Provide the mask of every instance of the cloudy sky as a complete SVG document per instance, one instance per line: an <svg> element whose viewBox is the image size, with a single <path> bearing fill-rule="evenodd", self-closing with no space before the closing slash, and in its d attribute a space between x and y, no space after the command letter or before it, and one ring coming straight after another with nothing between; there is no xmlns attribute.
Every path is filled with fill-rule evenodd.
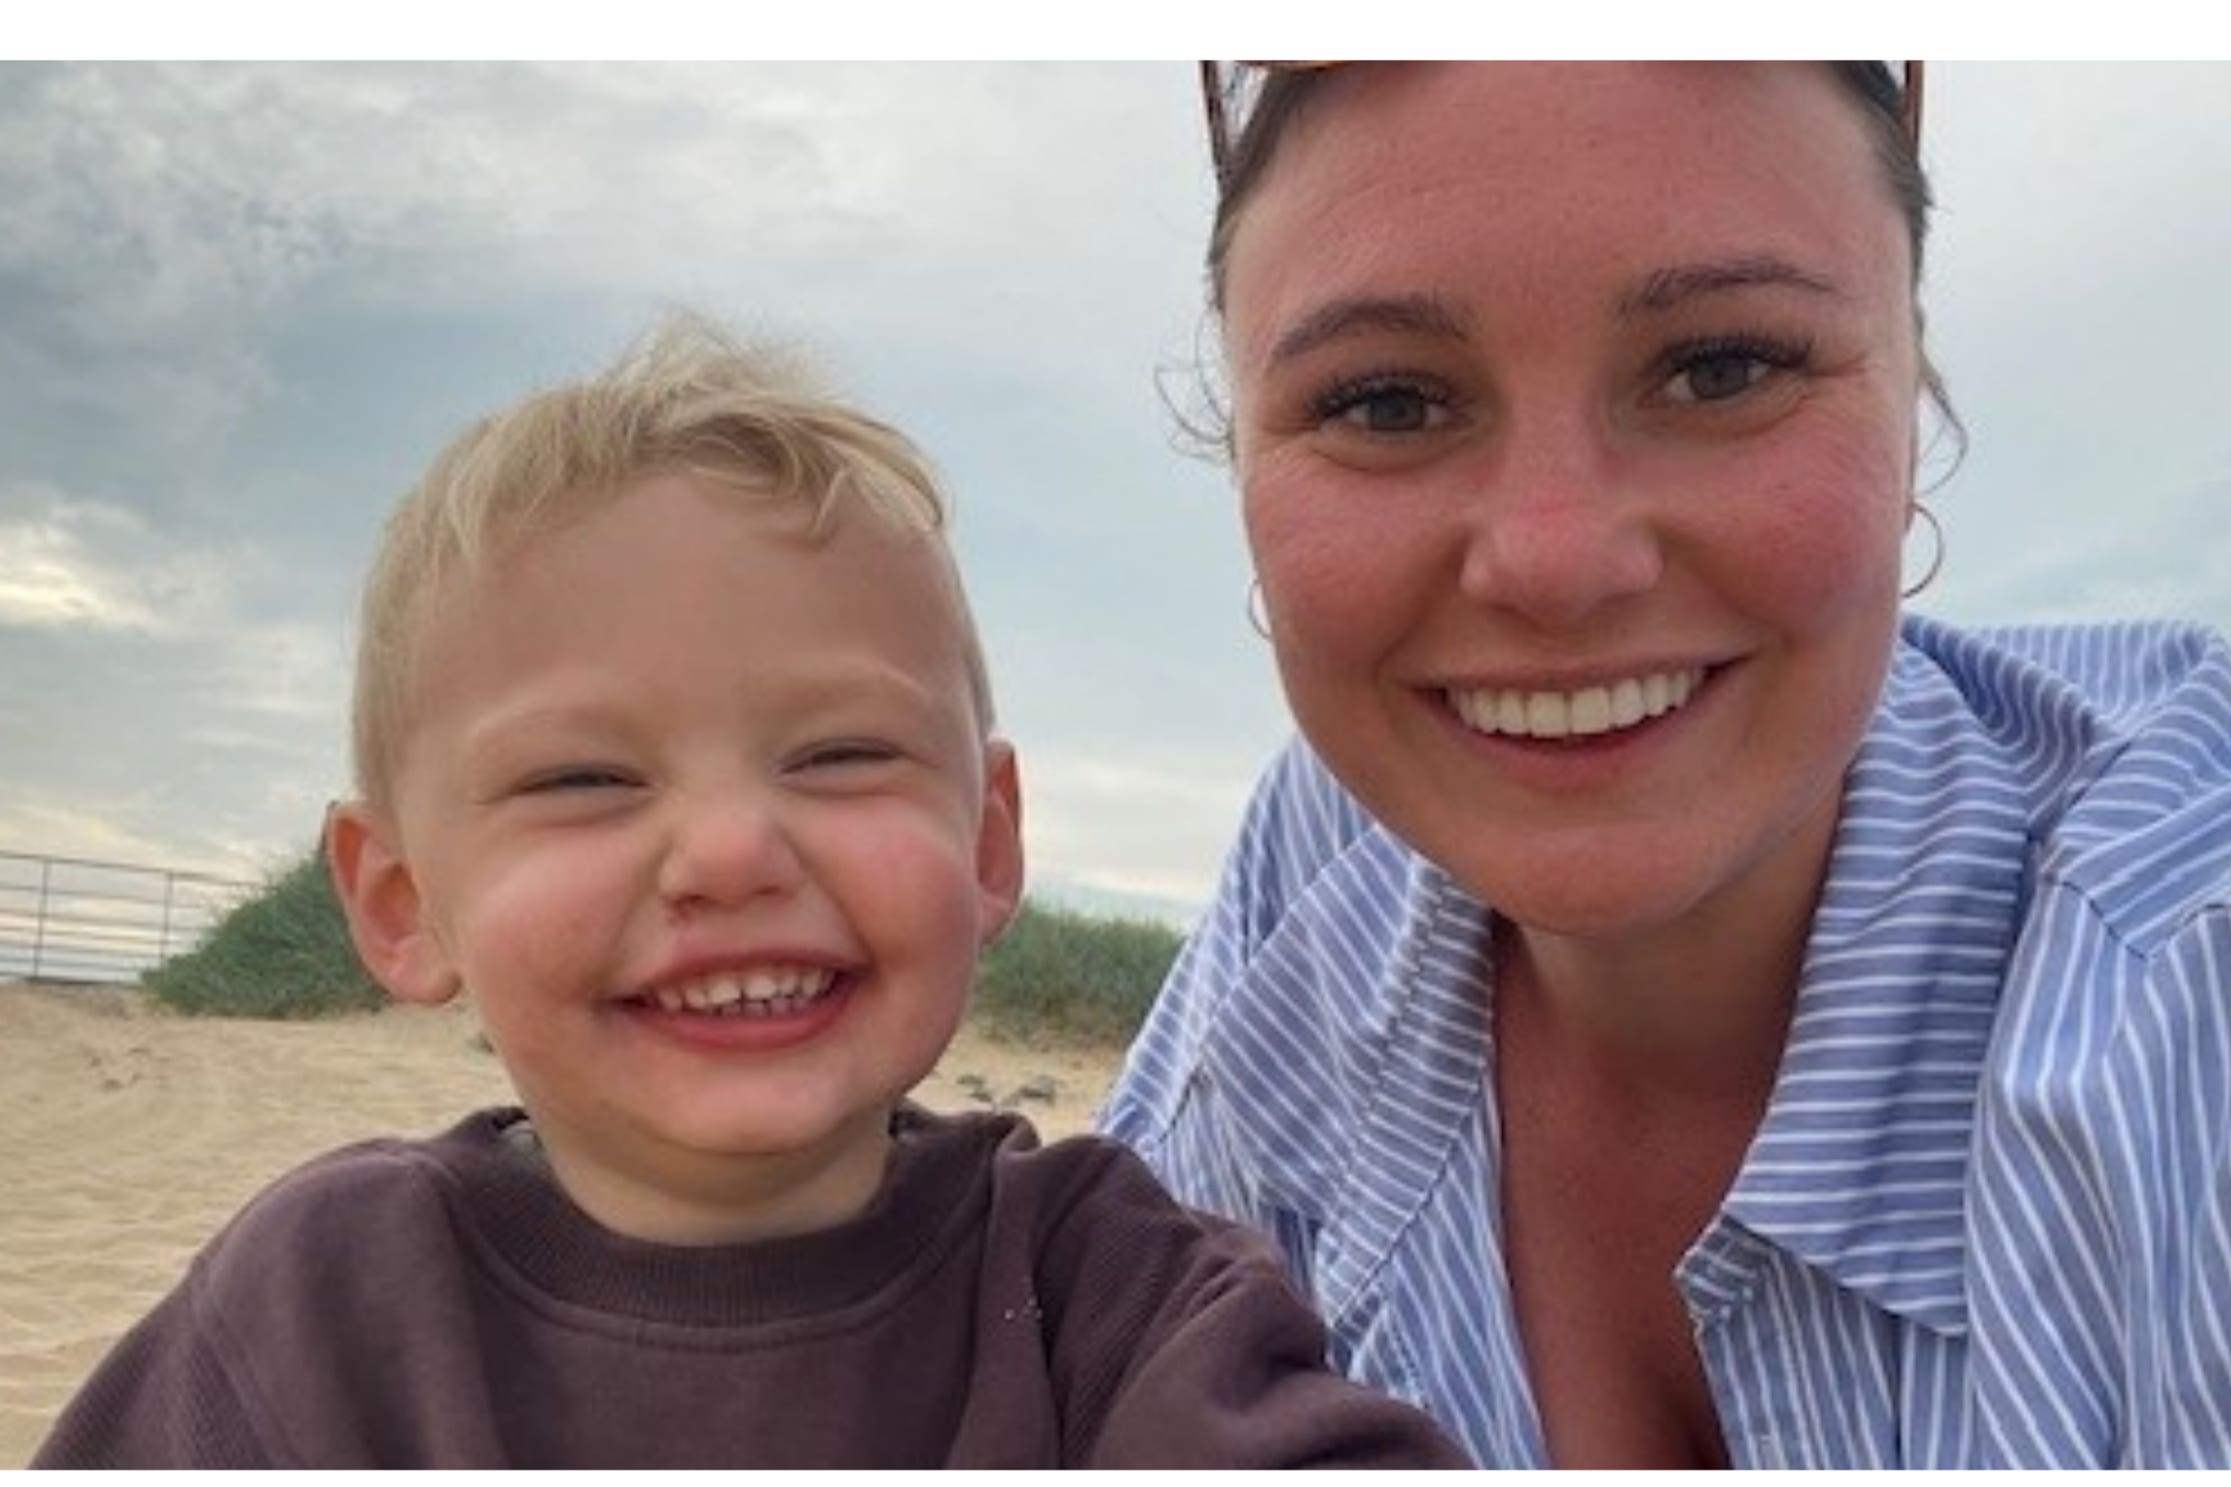
<svg viewBox="0 0 2231 1487"><path fill-rule="evenodd" d="M465 420L538 384L591 371L671 305L810 347L832 380L916 434L946 474L1004 716L1025 760L1029 843L1040 888L1073 899L1180 911L1204 898L1249 783L1286 728L1267 655L1242 615L1248 572L1224 473L1183 451L1173 415L1210 340L1199 306L1198 253L1210 202L1190 65L462 66L0 66L0 848L255 875L302 852L345 777L344 711L355 587L383 513L434 450ZM1934 351L1973 437L1967 461L1935 497L1951 551L1922 608L1963 620L2167 614L2231 623L2231 66L1945 65L1932 69L1927 154L1942 202L1926 295Z"/></svg>

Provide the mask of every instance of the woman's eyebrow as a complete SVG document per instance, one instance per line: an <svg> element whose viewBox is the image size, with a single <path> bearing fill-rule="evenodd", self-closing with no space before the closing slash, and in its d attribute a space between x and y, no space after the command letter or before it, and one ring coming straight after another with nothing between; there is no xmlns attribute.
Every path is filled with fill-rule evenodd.
<svg viewBox="0 0 2231 1487"><path fill-rule="evenodd" d="M1469 334L1464 318L1445 301L1434 295L1421 293L1408 295L1340 298L1321 305L1283 333L1272 347L1270 360L1273 364L1295 358L1341 337L1367 332L1424 334L1462 341Z"/></svg>
<svg viewBox="0 0 2231 1487"><path fill-rule="evenodd" d="M1755 287L1785 287L1839 299L1843 293L1829 280L1768 254L1656 270L1619 298L1614 308L1621 318L1663 312L1695 297Z"/></svg>

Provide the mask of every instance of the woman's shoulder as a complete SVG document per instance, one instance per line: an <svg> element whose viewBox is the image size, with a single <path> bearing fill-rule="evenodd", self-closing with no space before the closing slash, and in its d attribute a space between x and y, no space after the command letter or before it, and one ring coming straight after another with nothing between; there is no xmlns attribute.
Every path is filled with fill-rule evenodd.
<svg viewBox="0 0 2231 1487"><path fill-rule="evenodd" d="M1353 1195L1355 1183L1384 1181L1384 1169L1369 1170L1374 1132L1395 1126L1412 1153L1451 1139L1445 1124L1462 1124L1485 1052L1485 1026L1476 973L1489 911L1365 812L1298 739L1272 766L1259 787L1213 903L1187 942L1133 1046L1101 1117L1103 1129L1137 1149L1185 1201L1280 1230L1283 1215L1326 1213ZM1298 1267L1303 1240L1280 1231ZM1443 1085L1463 1088L1444 1100Z"/></svg>
<svg viewBox="0 0 2231 1487"><path fill-rule="evenodd" d="M2231 765L2223 729L2231 720L2231 648L2220 633L2197 623L2169 620L1958 627L1923 616L1907 615L1901 625L1900 667L1919 667L1950 682L1982 722L2008 735L2074 728L2113 740L2200 726L2199 750L2220 765Z"/></svg>
<svg viewBox="0 0 2231 1487"><path fill-rule="evenodd" d="M2231 902L2231 647L2207 628L2168 621L1965 630L1909 617L1885 712L1885 732L1914 759L1986 758L1965 798L1990 787L2020 801L2037 893L2065 890L2081 897L2083 910L2128 947L2143 949L2196 913Z"/></svg>
<svg viewBox="0 0 2231 1487"><path fill-rule="evenodd" d="M1268 767L1254 790L1212 901L1189 937L1162 1001L1184 1003L1202 1017L1221 1012L1224 999L1242 985L1268 978L1281 984L1274 1001L1291 1007L1300 993L1287 983L1332 977L1342 988L1334 1000L1358 1020L1372 1020L1363 1006L1369 988L1357 979L1401 956L1425 919L1440 923L1476 907L1422 856L1379 822L1341 785L1305 741L1296 737Z"/></svg>
<svg viewBox="0 0 2231 1487"><path fill-rule="evenodd" d="M1232 854L1232 866L1247 868L1249 887L1265 907L1281 908L1306 894L1327 869L1355 853L1381 857L1408 851L1348 793L1305 740L1296 735L1264 771L1252 794Z"/></svg>
<svg viewBox="0 0 2231 1487"><path fill-rule="evenodd" d="M2184 1058L2162 1029L2182 1025L2186 1037L2231 1038L2231 650L2205 626L2166 621L2014 627L1968 631L1908 620L1906 646L1948 677L2029 794L2029 856L2020 918L2002 993L1997 1063L2010 1091L2084 1091L2092 1109L2113 1107L2094 1081L2129 1082L2138 1066Z"/></svg>
<svg viewBox="0 0 2231 1487"><path fill-rule="evenodd" d="M1337 779L1304 739L1296 736L1265 769L1249 801L1213 899L1193 938L1214 943L1219 957L1253 962L1271 942L1294 935L1340 942L1368 959L1371 947L1397 935L1417 904L1446 892L1440 876L1417 852L1369 813Z"/></svg>

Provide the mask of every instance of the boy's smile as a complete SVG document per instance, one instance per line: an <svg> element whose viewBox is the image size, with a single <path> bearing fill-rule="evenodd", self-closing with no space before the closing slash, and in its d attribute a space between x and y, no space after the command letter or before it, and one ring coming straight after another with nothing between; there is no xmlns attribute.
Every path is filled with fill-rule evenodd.
<svg viewBox="0 0 2231 1487"><path fill-rule="evenodd" d="M794 1014L825 998L837 983L837 972L826 966L793 966L781 967L757 967L741 971L718 971L659 986L630 999L643 1007L675 1013L696 1012L716 1016L762 1017Z"/></svg>
<svg viewBox="0 0 2231 1487"><path fill-rule="evenodd" d="M889 1108L934 1066L962 1015L981 945L1004 926L1021 886L1012 754L985 736L969 684L955 588L934 540L891 529L850 508L816 539L797 504L676 474L644 480L585 517L501 554L428 604L394 794L398 863L369 896L386 895L419 960L407 982L423 1000L467 988L568 1192L606 1226L645 1238L700 1243L818 1227L856 1212L880 1181Z"/></svg>
<svg viewBox="0 0 2231 1487"><path fill-rule="evenodd" d="M771 1050L812 1039L842 1014L861 968L776 961L655 978L649 989L621 998L622 1006L656 1031L678 1039L717 1048Z"/></svg>

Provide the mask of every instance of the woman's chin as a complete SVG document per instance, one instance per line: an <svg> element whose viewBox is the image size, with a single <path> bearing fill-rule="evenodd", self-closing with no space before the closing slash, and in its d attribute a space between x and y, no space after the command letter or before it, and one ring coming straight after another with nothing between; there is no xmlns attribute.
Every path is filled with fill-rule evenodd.
<svg viewBox="0 0 2231 1487"><path fill-rule="evenodd" d="M1599 843L1544 844L1499 852L1492 862L1442 862L1445 871L1501 917L1531 932L1608 943L1643 939L1679 923L1708 895L1713 875L1697 867L1677 871L1663 853L1605 840Z"/></svg>

